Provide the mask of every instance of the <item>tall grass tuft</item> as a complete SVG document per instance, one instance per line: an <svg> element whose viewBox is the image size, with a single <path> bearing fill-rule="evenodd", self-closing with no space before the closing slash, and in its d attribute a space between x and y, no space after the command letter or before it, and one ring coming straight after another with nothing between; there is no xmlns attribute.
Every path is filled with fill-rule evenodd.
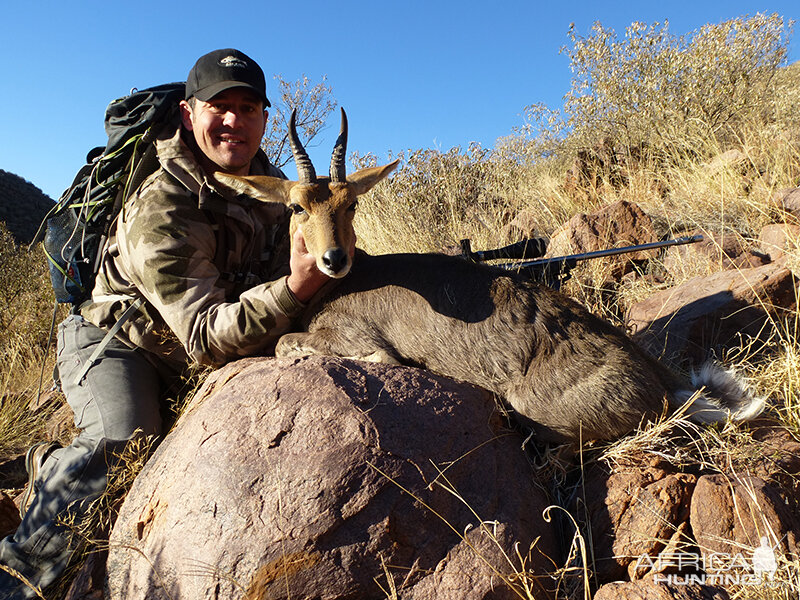
<svg viewBox="0 0 800 600"><path fill-rule="evenodd" d="M43 436L44 419L49 413L36 413L29 410L29 405L38 393L40 376L44 381L44 385L49 387L54 363L53 353L48 351L53 317L54 298L43 252L39 246L30 251L26 246L18 246L4 225L0 222L0 457L18 452Z"/></svg>
<svg viewBox="0 0 800 600"><path fill-rule="evenodd" d="M653 219L659 235L668 236L697 229L710 234L733 234L757 249L759 232L766 224L795 222L774 201L778 190L800 186L800 63L785 65L793 23L776 14L756 14L709 25L682 35L673 34L668 23L633 23L622 36L597 22L586 35L570 28L566 53L574 79L562 107L527 106L522 124L489 149L476 144L448 150L420 149L397 153L402 163L392 178L362 197L355 222L360 246L371 253L439 251L456 247L466 237L476 249L499 246L529 235L550 235L572 216L621 199L638 203ZM0 458L16 452L43 436L43 417L28 411L44 364L46 381L53 364L53 350L49 344L53 299L42 252L18 247L0 224ZM718 472L749 461L756 445L746 430L734 426L699 430L677 416L602 450L602 459L614 465L654 450L678 468L689 463ZM769 325L772 339L757 347L745 341L726 356L768 401L770 412L800 440L800 317L796 308L777 314ZM603 274L589 270L566 290L595 312L621 325L626 306L660 289L722 268L718 264L686 262L668 274L662 268L611 287L603 286ZM799 567L797 561L781 566L787 584L774 597L755 588L736 591L736 598L796 597ZM591 540L573 540L574 567L588 573ZM352 156L355 168L377 163L377 158L369 154ZM787 264L800 277L800 250L787 256ZM146 452L130 458L132 478ZM581 597L589 586L582 585L564 597ZM81 533L88 539L98 522Z"/></svg>

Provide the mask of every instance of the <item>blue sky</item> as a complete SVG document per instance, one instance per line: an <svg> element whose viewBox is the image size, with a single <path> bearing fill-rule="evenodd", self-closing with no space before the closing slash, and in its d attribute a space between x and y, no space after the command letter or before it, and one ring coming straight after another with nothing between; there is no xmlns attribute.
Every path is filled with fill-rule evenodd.
<svg viewBox="0 0 800 600"><path fill-rule="evenodd" d="M568 58L558 50L568 43L567 30L573 21L578 33L586 35L595 20L621 34L632 21L669 21L672 33L684 33L706 24L757 12L776 12L788 19L800 20L800 4L795 0L757 0L629 2L573 0L569 2L501 0L479 3L449 0L387 2L295 0L227 3L202 0L180 3L144 0L135 3L27 0L5 2L2 11L4 25L0 45L5 62L0 79L0 168L18 174L56 199L83 163L88 148L105 143L102 120L107 103L132 89L183 79L198 56L216 48L235 46L259 61L267 74L269 92L274 90L273 73L292 81L304 74L316 82L326 74L336 100L347 110L350 122L350 149L385 157L388 151L435 147L444 150L476 141L487 147L522 123L523 107L538 101L557 108L570 85ZM339 125L336 113L310 153L319 170L325 170ZM800 59L797 39L792 39L790 62Z"/></svg>

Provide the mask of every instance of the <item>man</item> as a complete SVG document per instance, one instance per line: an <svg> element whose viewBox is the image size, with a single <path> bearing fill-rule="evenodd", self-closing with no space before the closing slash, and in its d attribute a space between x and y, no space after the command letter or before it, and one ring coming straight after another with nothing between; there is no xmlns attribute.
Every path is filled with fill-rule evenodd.
<svg viewBox="0 0 800 600"><path fill-rule="evenodd" d="M179 122L164 131L156 141L160 168L141 185L119 216L106 244L92 298L59 326L57 368L61 384L81 434L65 449L41 444L28 455L32 500L16 533L0 542L0 564L14 570L41 589L53 583L67 566L72 548L65 520L82 518L90 502L105 490L111 457L136 435L157 436L162 434L161 399L192 363L216 366L241 356L268 352L327 279L307 252L300 231L288 248L288 209L233 195L216 184L212 173L283 175L258 148L265 131L268 102L263 71L250 57L234 49L222 49L202 56L189 73ZM0 600L35 597L31 588L0 570ZM117 336L106 333L117 325Z"/></svg>

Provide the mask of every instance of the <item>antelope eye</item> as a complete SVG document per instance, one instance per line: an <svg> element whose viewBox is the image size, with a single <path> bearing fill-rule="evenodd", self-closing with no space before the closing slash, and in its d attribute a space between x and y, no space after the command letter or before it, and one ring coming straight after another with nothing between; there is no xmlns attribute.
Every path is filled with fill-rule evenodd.
<svg viewBox="0 0 800 600"><path fill-rule="evenodd" d="M305 209L300 205L296 203L294 203L289 205L290 210L296 215L300 214L305 213Z"/></svg>
<svg viewBox="0 0 800 600"><path fill-rule="evenodd" d="M355 211L357 206L358 206L358 201L354 201L348 208L347 210L350 211Z"/></svg>

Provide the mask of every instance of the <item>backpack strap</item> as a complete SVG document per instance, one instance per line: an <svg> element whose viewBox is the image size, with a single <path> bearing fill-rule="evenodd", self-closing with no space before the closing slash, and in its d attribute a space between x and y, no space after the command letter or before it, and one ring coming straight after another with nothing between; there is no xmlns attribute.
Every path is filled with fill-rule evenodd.
<svg viewBox="0 0 800 600"><path fill-rule="evenodd" d="M113 326L108 330L103 338L90 356L86 363L76 376L74 381L75 385L80 385L87 372L94 364L100 355L105 349L115 335L119 332L121 328L143 304L144 298L137 298L123 313Z"/></svg>

